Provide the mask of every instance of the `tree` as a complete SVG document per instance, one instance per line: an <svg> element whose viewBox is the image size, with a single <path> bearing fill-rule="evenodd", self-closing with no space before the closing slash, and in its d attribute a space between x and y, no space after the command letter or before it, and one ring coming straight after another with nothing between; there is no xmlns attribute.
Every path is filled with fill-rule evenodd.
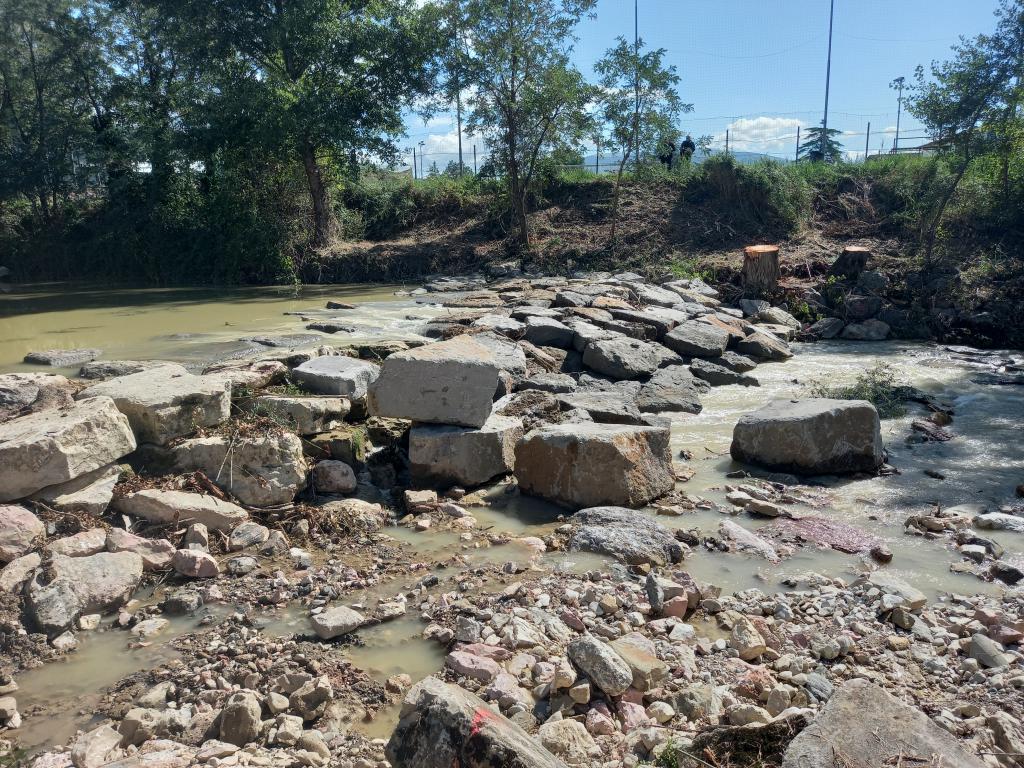
<svg viewBox="0 0 1024 768"><path fill-rule="evenodd" d="M216 54L211 63L218 67L219 95L208 104L209 122L233 141L273 151L288 150L302 163L312 203L313 245L325 245L337 230L330 200L328 170L331 163L347 163L352 151L359 149L390 159L397 151L393 139L403 133L402 108L431 88L435 74L436 32L413 0L272 0L255 4L249 0L151 0L169 20L208 42Z"/></svg>
<svg viewBox="0 0 1024 768"><path fill-rule="evenodd" d="M939 143L952 168L952 178L923 224L922 235L926 263L931 261L938 231L946 209L968 169L977 156L987 151L995 153L1003 159L1004 189L1008 189L1009 158L1024 147L1020 110L1024 92L1024 0L1002 0L996 12L996 30L991 34L983 34L954 46L952 59L941 63L933 62L930 69L931 78L926 77L923 67L918 67L908 103L908 110L920 120Z"/></svg>
<svg viewBox="0 0 1024 768"><path fill-rule="evenodd" d="M674 146L677 133L675 125L681 112L692 111L692 105L682 103L676 89L679 82L675 67L663 65L665 49L644 52L642 39L632 44L619 36L616 46L608 50L603 58L596 63L595 68L600 80L602 110L601 116L610 134L604 143L612 150L621 152L613 194L611 242L615 244L621 184L625 167L632 157L638 162L643 151L657 153L657 144L669 138Z"/></svg>
<svg viewBox="0 0 1024 768"><path fill-rule="evenodd" d="M586 125L585 106L592 92L569 60L575 26L597 0L465 0L464 8L474 90L470 99L469 131L487 139L494 160L503 170L521 244L529 247L528 194L543 151L559 144L579 145Z"/></svg>
<svg viewBox="0 0 1024 768"><path fill-rule="evenodd" d="M21 0L0 6L0 193L25 195L37 217L46 223L54 218L59 204L88 175L90 159L86 100L75 86L71 57L63 40L54 33L53 17L70 13L69 4L40 0Z"/></svg>
<svg viewBox="0 0 1024 768"><path fill-rule="evenodd" d="M824 142L825 146L824 155L822 153L822 134L823 130L821 126L813 126L806 130L806 140L799 146L798 158L814 162L826 161L830 163L841 162L843 153L842 146L836 138L842 134L840 130L831 128L827 130L827 135Z"/></svg>

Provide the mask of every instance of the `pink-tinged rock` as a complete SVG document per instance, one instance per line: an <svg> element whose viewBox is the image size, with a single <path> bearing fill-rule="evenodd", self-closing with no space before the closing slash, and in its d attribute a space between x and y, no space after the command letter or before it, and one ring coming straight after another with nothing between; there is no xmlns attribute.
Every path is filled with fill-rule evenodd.
<svg viewBox="0 0 1024 768"><path fill-rule="evenodd" d="M107 531L105 544L107 552L114 552L129 551L139 555L143 561L144 569L148 571L162 569L170 566L174 556L175 548L171 542L165 539L146 539L119 528L113 528Z"/></svg>
<svg viewBox="0 0 1024 768"><path fill-rule="evenodd" d="M586 626L580 617L572 610L564 607L560 613L561 620L568 626L578 631L582 632L586 630Z"/></svg>
<svg viewBox="0 0 1024 768"><path fill-rule="evenodd" d="M667 599L663 605L662 612L664 616L677 618L681 619L685 617L690 610L689 599L683 596L679 596Z"/></svg>
<svg viewBox="0 0 1024 768"><path fill-rule="evenodd" d="M173 556L172 563L174 570L179 574L191 578L212 578L218 576L220 572L217 562L210 554L197 550L177 550Z"/></svg>
<svg viewBox="0 0 1024 768"><path fill-rule="evenodd" d="M650 725L652 721L641 704L623 701L618 705L618 710L622 723L624 732L628 733L636 729L646 727Z"/></svg>
<svg viewBox="0 0 1024 768"><path fill-rule="evenodd" d="M0 505L0 564L5 564L31 551L39 540L45 536L45 525L31 512L25 508L18 505Z"/></svg>
<svg viewBox="0 0 1024 768"><path fill-rule="evenodd" d="M68 557L85 557L97 554L106 550L106 531L101 528L95 528L59 539L47 545L46 550L54 555L60 555Z"/></svg>
<svg viewBox="0 0 1024 768"><path fill-rule="evenodd" d="M481 643L472 643L468 644L460 644L456 650L462 651L473 655L485 657L497 661L504 661L512 657L512 653L507 649L496 646L492 646Z"/></svg>
<svg viewBox="0 0 1024 768"><path fill-rule="evenodd" d="M620 701L624 702L637 704L639 705L643 703L643 692L631 687L620 696Z"/></svg>
<svg viewBox="0 0 1024 768"><path fill-rule="evenodd" d="M1024 632L1007 625L1001 624L990 628L988 634L991 639L1003 645L1020 644L1024 637Z"/></svg>
<svg viewBox="0 0 1024 768"><path fill-rule="evenodd" d="M615 733L616 729L615 724L611 717L601 712L596 708L591 708L587 713L585 721L586 730L593 736L608 735Z"/></svg>
<svg viewBox="0 0 1024 768"><path fill-rule="evenodd" d="M502 670L498 664L491 659L462 651L453 651L446 658L445 664L458 674L484 682L489 682L495 679Z"/></svg>
<svg viewBox="0 0 1024 768"><path fill-rule="evenodd" d="M500 672L488 686L484 693L485 698L492 701L497 701L502 708L506 708L515 704L519 704L529 707L534 705L531 695L519 685L518 679L514 676L505 672Z"/></svg>

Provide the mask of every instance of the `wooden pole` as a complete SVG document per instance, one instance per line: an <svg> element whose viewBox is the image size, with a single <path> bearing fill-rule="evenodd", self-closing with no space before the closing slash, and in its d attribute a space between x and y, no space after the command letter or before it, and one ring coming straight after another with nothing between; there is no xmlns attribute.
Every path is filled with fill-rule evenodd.
<svg viewBox="0 0 1024 768"><path fill-rule="evenodd" d="M750 296L760 296L769 295L776 291L781 274L779 262L779 247L772 245L755 245L744 248L743 274L742 274L744 293Z"/></svg>
<svg viewBox="0 0 1024 768"><path fill-rule="evenodd" d="M800 139L801 132L801 128L798 124L797 130L796 143L795 162L799 161Z"/></svg>
<svg viewBox="0 0 1024 768"><path fill-rule="evenodd" d="M868 157L870 137L871 131L871 125L870 120L867 124L867 132L865 146L865 164Z"/></svg>

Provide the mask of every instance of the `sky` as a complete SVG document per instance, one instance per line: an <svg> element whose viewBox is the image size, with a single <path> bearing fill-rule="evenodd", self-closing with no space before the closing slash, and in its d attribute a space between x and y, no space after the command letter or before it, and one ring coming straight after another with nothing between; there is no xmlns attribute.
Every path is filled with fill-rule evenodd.
<svg viewBox="0 0 1024 768"><path fill-rule="evenodd" d="M666 49L665 63L676 66L682 100L693 104L693 112L682 117L680 129L695 136L713 136L713 147L723 149L728 129L730 148L790 158L794 155L797 130L821 124L824 105L830 0L638 0L639 35L648 47ZM916 67L946 58L961 34L968 37L993 30L997 0L835 0L828 126L844 130L843 144L852 160L864 155L867 127L871 124L870 153L891 148L897 121L897 95L888 85L899 75L911 80ZM593 65L621 34L632 40L634 21L634 0L598 0L594 18L581 21L572 59L584 74L593 79ZM405 147L422 144L427 168L435 160L441 169L456 156L457 135L453 114L440 114L426 123L415 115L407 115ZM904 112L900 122L901 147L922 143L924 135L916 121ZM480 140L463 135L465 161L471 163L474 142L481 158L487 151Z"/></svg>

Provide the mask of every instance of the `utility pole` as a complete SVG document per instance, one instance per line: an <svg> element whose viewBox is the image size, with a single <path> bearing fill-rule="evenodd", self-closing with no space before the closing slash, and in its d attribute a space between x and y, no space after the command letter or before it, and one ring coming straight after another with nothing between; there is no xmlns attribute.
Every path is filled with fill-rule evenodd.
<svg viewBox="0 0 1024 768"><path fill-rule="evenodd" d="M794 162L798 162L799 160L800 139L801 131L801 126L798 125L797 129L796 142L796 147L795 158Z"/></svg>
<svg viewBox="0 0 1024 768"><path fill-rule="evenodd" d="M425 178L425 174L423 168L425 157L425 151L423 148L425 145L425 141L419 141L420 153L419 157L420 163L420 170L419 174L420 178Z"/></svg>
<svg viewBox="0 0 1024 768"><path fill-rule="evenodd" d="M725 154L728 155L729 153L729 137L730 133L728 127L726 131L725 148Z"/></svg>
<svg viewBox="0 0 1024 768"><path fill-rule="evenodd" d="M413 176L414 180L418 178L417 171L417 161L416 148L414 145L412 148L413 163L412 164Z"/></svg>
<svg viewBox="0 0 1024 768"><path fill-rule="evenodd" d="M458 143L459 173L460 179L464 174L462 138L461 82L461 50L459 44L459 28L458 24L461 19L457 16L461 10L461 2L456 6L456 18L453 25L455 29L455 43L456 96Z"/></svg>
<svg viewBox="0 0 1024 768"><path fill-rule="evenodd" d="M600 170L599 171L600 164L600 137L596 137L595 142L596 146L595 165L595 174L599 176Z"/></svg>
<svg viewBox="0 0 1024 768"><path fill-rule="evenodd" d="M867 125L867 132L865 145L865 149L864 162L866 163L868 156L869 150L869 146L871 130L871 125L870 120Z"/></svg>
<svg viewBox="0 0 1024 768"><path fill-rule="evenodd" d="M905 77L901 76L893 80L893 84L898 88L898 109L896 131L894 143L894 153L898 152L900 127L900 123L902 103L902 93L905 81Z"/></svg>
<svg viewBox="0 0 1024 768"><path fill-rule="evenodd" d="M475 143L473 145L473 152L474 172L474 176L476 176L478 172L477 171L477 151Z"/></svg>
<svg viewBox="0 0 1024 768"><path fill-rule="evenodd" d="M828 134L828 110L830 83L830 75L832 44L832 38L834 11L834 0L830 0L830 12L826 80L826 84L824 113L822 125L821 145L820 149L823 161L827 159Z"/></svg>

